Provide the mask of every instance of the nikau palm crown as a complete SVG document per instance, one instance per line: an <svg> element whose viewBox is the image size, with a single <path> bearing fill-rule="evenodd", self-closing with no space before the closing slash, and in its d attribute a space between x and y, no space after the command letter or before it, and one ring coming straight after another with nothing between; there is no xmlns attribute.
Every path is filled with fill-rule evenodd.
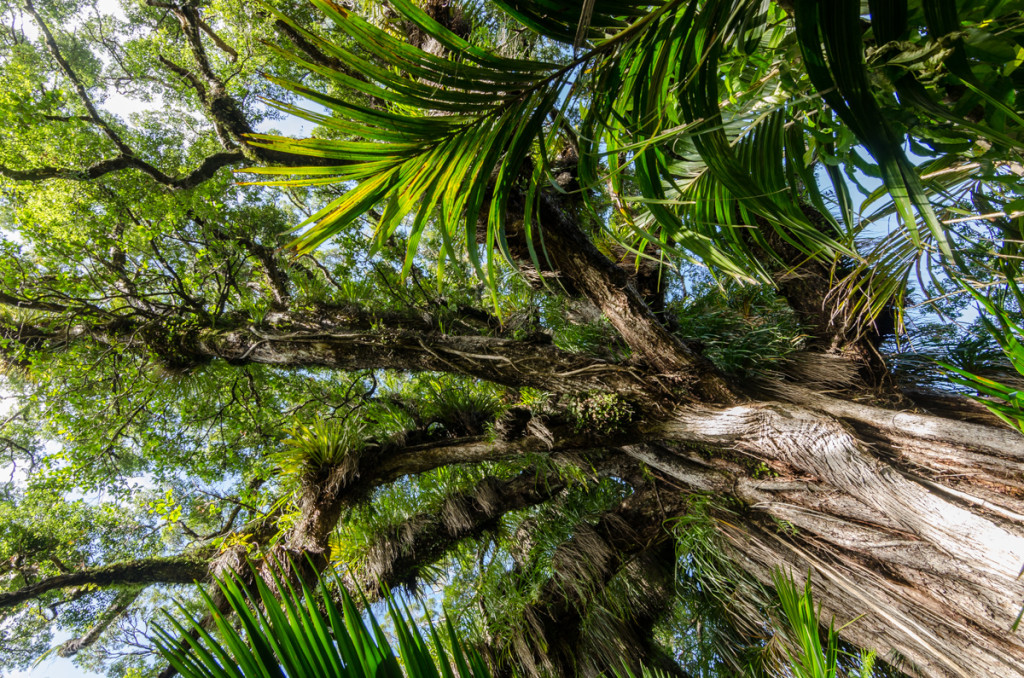
<svg viewBox="0 0 1024 678"><path fill-rule="evenodd" d="M817 638L786 635L772 619L816 616L777 572L810 573L815 597L847 646L877 651L880 672L946 676L1023 676L1024 457L1019 267L1022 232L1024 3L709 0L664 2L368 2L148 3L76 19L64 4L12 6L3 30L0 172L6 238L0 250L0 333L9 408L1 440L12 472L0 508L0 664L25 665L51 647L54 628L72 635L56 652L118 675L183 671L205 627L241 625L254 637L302 611L302 590L330 571L374 600L388 587L429 587L450 612L447 637L464 636L495 675L590 675L645 666L676 675L791 675L795 648L819 647ZM175 594L185 601L175 614L196 615L195 580L210 589L200 626L168 622L158 644L187 658L163 665L145 626ZM162 106L123 117L108 103L114 91L159 98ZM313 125L308 139L273 131L294 115ZM262 598L273 623L233 606ZM311 615L309 631L326 649L332 634ZM828 647L826 662L855 665ZM339 612L330 598L307 603ZM230 586L212 583L234 569Z"/></svg>

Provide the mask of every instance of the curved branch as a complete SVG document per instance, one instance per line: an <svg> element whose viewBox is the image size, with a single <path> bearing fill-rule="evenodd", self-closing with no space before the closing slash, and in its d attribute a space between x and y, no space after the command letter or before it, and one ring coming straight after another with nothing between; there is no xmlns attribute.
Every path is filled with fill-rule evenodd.
<svg viewBox="0 0 1024 678"><path fill-rule="evenodd" d="M653 560L663 562L673 557L672 535L661 526L664 520L685 511L685 495L678 493L660 494L652 482L640 487L616 508L601 515L595 524L582 523L570 538L558 547L552 557L553 576L543 586L538 597L523 613L528 633L538 635L526 642L527 652L505 652L504 656L513 658L526 675L582 675L581 664L587 663L601 670L620 669L623 664L633 664L628 656L589 656L584 660L579 653L585 619L598 591L603 590L614 577L620 574L643 553L659 554ZM513 667L501 666L506 672L498 675L513 675L521 671L507 671ZM543 652L535 651L535 647L544 647Z"/></svg>
<svg viewBox="0 0 1024 678"><path fill-rule="evenodd" d="M545 502L561 492L565 485L554 473L539 473L535 470L528 470L508 481L487 477L466 493L448 498L442 510L417 514L384 534L370 549L365 564L358 573L360 588L372 596L382 592L385 586L391 588L414 581L424 566L437 561L461 541L482 534L495 527L502 515Z"/></svg>
<svg viewBox="0 0 1024 678"><path fill-rule="evenodd" d="M366 482L374 487L392 482L402 476L420 474L443 466L480 463L486 461L499 461L534 453L562 452L591 449L595 446L593 437L576 434L565 426L545 432L544 438L532 435L511 441L493 440L486 436L474 436L407 447L378 461L374 460L372 467L367 470ZM604 437L600 441L604 447L614 442L613 437Z"/></svg>
<svg viewBox="0 0 1024 678"><path fill-rule="evenodd" d="M541 201L541 219L545 226L543 246L558 269L601 310L632 350L654 369L684 384L701 399L727 403L736 401L732 390L712 364L667 331L636 289L628 274L603 254L555 196L543 195Z"/></svg>
<svg viewBox="0 0 1024 678"><path fill-rule="evenodd" d="M113 143L122 155L133 155L132 151L123 141L117 133L99 114L84 85L61 53L54 38L47 25L34 7L32 0L25 0L25 9L32 16L39 28L48 50L60 69L72 84L79 98L85 107L91 119Z"/></svg>
<svg viewBox="0 0 1024 678"><path fill-rule="evenodd" d="M98 178L112 172L130 168L138 169L163 185L173 189L189 189L209 179L221 168L244 160L243 152L233 149L207 157L196 170L182 177L172 177L140 158L118 133L101 115L92 101L84 84L61 53L54 37L30 0L26 0L25 8L38 25L47 49L64 75L68 78L88 113L88 117L114 145L118 152L116 157L100 161L82 170L48 167L20 170L0 166L0 175L19 181L34 181L58 178L72 180L89 180ZM185 16L200 21L195 9L178 10L186 33L200 64L207 66L204 70L216 90L203 98L217 126L227 126L235 137L252 131L233 100L224 93L223 85L212 75L200 42L196 53L199 29L185 20Z"/></svg>

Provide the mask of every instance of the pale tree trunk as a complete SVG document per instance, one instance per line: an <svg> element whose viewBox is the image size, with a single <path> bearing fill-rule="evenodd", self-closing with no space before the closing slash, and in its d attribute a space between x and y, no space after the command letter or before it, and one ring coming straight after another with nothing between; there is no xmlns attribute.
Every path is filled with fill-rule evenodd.
<svg viewBox="0 0 1024 678"><path fill-rule="evenodd" d="M1024 519L1016 489L1024 453L1024 438L1012 431L912 413L901 413L792 390L806 403L770 402L723 408L686 408L658 427L658 438L684 444L677 448L638 446L627 448L628 453L696 491L719 493L740 500L748 510L745 521L721 521L720 530L730 558L761 582L770 586L773 567L793 572L798 580L811 571L816 599L823 603L825 619L834 616L842 636L855 645L876 650L883 659L905 658L904 669L934 676L1024 676L1024 640L1014 629L1024 601L1024 582L1019 578L1024 562ZM775 477L756 479L737 465L692 452L694 445L731 450L767 464ZM974 470L956 489L926 478L937 467ZM869 446L856 430L871 432Z"/></svg>

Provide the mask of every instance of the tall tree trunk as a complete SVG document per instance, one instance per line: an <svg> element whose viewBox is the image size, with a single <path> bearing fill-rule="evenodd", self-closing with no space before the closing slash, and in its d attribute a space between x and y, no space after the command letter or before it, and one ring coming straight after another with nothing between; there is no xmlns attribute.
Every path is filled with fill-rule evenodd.
<svg viewBox="0 0 1024 678"><path fill-rule="evenodd" d="M805 398L802 404L775 402L699 411L689 408L661 426L659 437L683 444L674 450L645 446L627 447L628 453L694 490L728 495L743 503L745 522L722 521L721 532L731 557L758 580L770 586L772 568L812 573L816 595L845 638L860 646L877 650L882 657L903 657L927 676L1024 676L1024 639L1014 631L1024 598L1024 584L1019 577L1024 561L1024 521L1017 478L1024 455L1024 439L1010 431L918 414L900 413L794 391ZM699 455L693 446L726 447L768 465L772 478L755 479L743 465ZM924 477L940 460L948 468L974 470L960 489Z"/></svg>

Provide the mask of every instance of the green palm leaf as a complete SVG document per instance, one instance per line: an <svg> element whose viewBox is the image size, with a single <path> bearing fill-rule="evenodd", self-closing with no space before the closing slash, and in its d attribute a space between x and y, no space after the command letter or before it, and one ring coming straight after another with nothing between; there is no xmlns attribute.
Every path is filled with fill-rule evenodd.
<svg viewBox="0 0 1024 678"><path fill-rule="evenodd" d="M491 674L477 653L465 646L448 619L441 632L430 623L426 638L412 621L411 612L387 593L385 597L388 615L396 641L397 653L371 609L360 611L338 577L328 581L318 577L313 590L303 584L298 590L275 571L268 586L254 571L254 584L246 585L242 577L233 573L216 581L228 604L228 615L219 611L210 597L201 590L205 606L215 621L216 636L205 629L199 619L179 608L183 622L168 614L164 625L156 625L155 643L159 653L185 678L231 678L250 677L273 678L322 678L326 676L351 676L355 678L489 678Z"/></svg>
<svg viewBox="0 0 1024 678"><path fill-rule="evenodd" d="M542 35L578 46L585 40L600 40L627 27L635 18L646 15L654 8L665 3L647 0L591 0L587 2L569 3L550 0L496 0L496 4L522 23Z"/></svg>
<svg viewBox="0 0 1024 678"><path fill-rule="evenodd" d="M303 223L294 247L307 252L377 208L371 253L400 233L405 237L407 272L427 227L437 227L447 256L463 248L472 264L494 285L497 258L511 256L505 238L508 202L525 203L526 250L536 266L547 256L537 206L544 191L565 191L543 183L555 145L565 138L579 148L580 199L599 223L628 248L641 251L648 245L741 280L770 280L769 271L796 265L791 251L830 263L842 258L862 265L848 281L866 318L905 294L909 271L926 259L934 266L964 269L959 243L931 205L949 197L940 182L924 180L901 146L920 128L934 148L950 148L946 162L953 168L979 133L1015 153L1021 146L1006 75L981 75L970 57L972 43L955 30L958 19L977 11L943 3L871 3L868 16L854 0L826 3L798 0L788 12L769 0L556 3L545 0L498 3L509 13L542 34L566 42L588 40L593 48L566 64L502 57L455 35L408 0L396 0L394 9L447 50L449 57L425 52L325 0L312 1L346 35L346 44L332 44L275 12L304 38L351 67L344 74L279 53L336 84L345 94L329 96L296 81L273 79L281 86L330 110L330 116L278 102L274 105L331 129L338 139L290 139L255 134L252 144L315 159L303 167L254 169L270 185L318 186L339 181L348 190ZM856 182L855 170L879 176L902 229L896 252L879 249L862 258L854 241L858 233L848 182ZM948 75L966 87L961 103L946 105L942 86L921 78L915 63L949 54ZM607 224L604 197L612 198L619 224ZM895 117L901 107L912 109L920 124ZM788 253L772 263L773 243L783 243ZM583 111L578 130L568 124L576 105ZM965 115L969 106L982 107L983 118ZM865 149L877 165L861 157Z"/></svg>
<svg viewBox="0 0 1024 678"><path fill-rule="evenodd" d="M477 222L486 219L485 252L502 249L505 206L521 168L545 127L545 116L560 96L571 68L497 56L471 45L404 0L395 3L396 9L445 46L459 53L461 61L444 59L408 45L354 15L326 2L313 1L352 40L355 47L340 47L319 38L272 9L276 17L331 54L344 60L361 78L317 66L279 49L279 54L335 82L341 88L386 102L385 108L374 108L317 92L297 82L270 78L282 87L330 109L335 115L327 116L278 102L276 107L335 130L348 138L340 140L309 139L298 140L268 135L253 135L253 145L323 159L327 166L256 169L257 174L303 178L257 182L275 185L317 185L330 182L355 182L348 191L296 227L305 230L293 244L300 252L311 250L361 218L373 205L387 205L375 228L374 250L385 243L409 217L407 271L425 228L440 210L447 254L454 255L453 243L465 239L470 259L479 270L483 269L475 243Z"/></svg>

